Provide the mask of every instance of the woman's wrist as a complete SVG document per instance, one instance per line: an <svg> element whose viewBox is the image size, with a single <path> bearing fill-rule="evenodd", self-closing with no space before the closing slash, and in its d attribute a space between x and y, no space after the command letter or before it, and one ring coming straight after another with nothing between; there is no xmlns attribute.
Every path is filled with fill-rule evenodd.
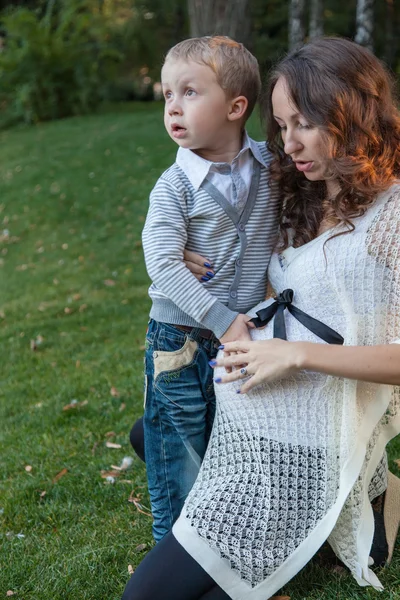
<svg viewBox="0 0 400 600"><path fill-rule="evenodd" d="M293 368L299 371L312 368L309 365L311 361L311 347L317 345L307 342L294 342L295 348L294 356L293 361Z"/></svg>

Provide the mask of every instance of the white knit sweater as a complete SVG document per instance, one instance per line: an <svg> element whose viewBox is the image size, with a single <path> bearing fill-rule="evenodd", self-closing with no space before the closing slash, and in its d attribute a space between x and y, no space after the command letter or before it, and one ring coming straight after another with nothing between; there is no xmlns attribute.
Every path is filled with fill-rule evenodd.
<svg viewBox="0 0 400 600"><path fill-rule="evenodd" d="M387 442L400 432L400 391L397 387L359 382L304 370L292 377L259 386L247 395L236 394L237 384L216 385L217 411L209 446L198 478L173 529L176 538L233 600L266 600L292 578L310 559L327 538L338 556L348 566L359 583L381 589L381 583L367 565L373 534L373 517L369 499L383 491L386 484L386 468L382 460ZM328 231L298 249L290 248L272 257L269 272L271 284L278 293L289 287L294 290L293 304L341 334L347 345L370 345L391 343L400 341L400 183L381 195L365 215L354 220L356 231L330 239L337 229ZM301 340L324 343L285 310L285 317L288 340ZM253 332L253 339L271 339L273 326L271 321L266 328ZM268 304L271 300L256 307L251 314Z"/></svg>

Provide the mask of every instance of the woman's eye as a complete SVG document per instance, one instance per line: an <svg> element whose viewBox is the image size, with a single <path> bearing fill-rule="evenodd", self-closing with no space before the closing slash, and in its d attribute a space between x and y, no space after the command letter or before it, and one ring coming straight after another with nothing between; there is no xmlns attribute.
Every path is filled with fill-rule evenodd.
<svg viewBox="0 0 400 600"><path fill-rule="evenodd" d="M302 123L299 122L298 125L299 128L302 129L308 129L310 128L308 124Z"/></svg>

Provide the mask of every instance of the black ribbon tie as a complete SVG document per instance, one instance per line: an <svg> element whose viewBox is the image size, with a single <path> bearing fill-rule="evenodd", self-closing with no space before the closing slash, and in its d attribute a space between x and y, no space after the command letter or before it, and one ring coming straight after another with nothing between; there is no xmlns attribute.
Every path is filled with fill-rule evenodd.
<svg viewBox="0 0 400 600"><path fill-rule="evenodd" d="M286 289L275 298L273 303L267 307L257 312L257 316L249 321L255 324L256 328L263 327L269 323L273 317L275 317L273 327L273 337L287 340L284 314L285 308L301 323L312 332L327 343L341 345L344 343L344 338L334 330L320 321L312 317L292 304L294 293L292 289Z"/></svg>

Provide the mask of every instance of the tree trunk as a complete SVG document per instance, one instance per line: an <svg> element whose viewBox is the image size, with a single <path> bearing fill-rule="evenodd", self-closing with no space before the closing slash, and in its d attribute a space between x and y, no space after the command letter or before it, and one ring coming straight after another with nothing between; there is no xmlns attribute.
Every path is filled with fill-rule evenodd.
<svg viewBox="0 0 400 600"><path fill-rule="evenodd" d="M190 23L190 33L191 37L198 37L208 35L225 35L243 43L247 46L249 41L250 33L250 9L249 11L250 0L188 0L188 11Z"/></svg>
<svg viewBox="0 0 400 600"><path fill-rule="evenodd" d="M397 42L397 37L394 36L394 25L396 17L394 9L394 0L386 0L386 9L385 28L386 32L385 39L385 47L384 58L387 64L393 69L394 63L394 57L396 56Z"/></svg>
<svg viewBox="0 0 400 600"><path fill-rule="evenodd" d="M355 41L359 44L368 48L372 51L373 49L373 10L374 0L357 0L356 31Z"/></svg>
<svg viewBox="0 0 400 600"><path fill-rule="evenodd" d="M303 43L305 35L304 26L304 0L290 0L289 17L289 48L290 50Z"/></svg>
<svg viewBox="0 0 400 600"><path fill-rule="evenodd" d="M312 39L322 36L324 32L323 27L323 0L311 0L310 15L310 21L309 38Z"/></svg>

